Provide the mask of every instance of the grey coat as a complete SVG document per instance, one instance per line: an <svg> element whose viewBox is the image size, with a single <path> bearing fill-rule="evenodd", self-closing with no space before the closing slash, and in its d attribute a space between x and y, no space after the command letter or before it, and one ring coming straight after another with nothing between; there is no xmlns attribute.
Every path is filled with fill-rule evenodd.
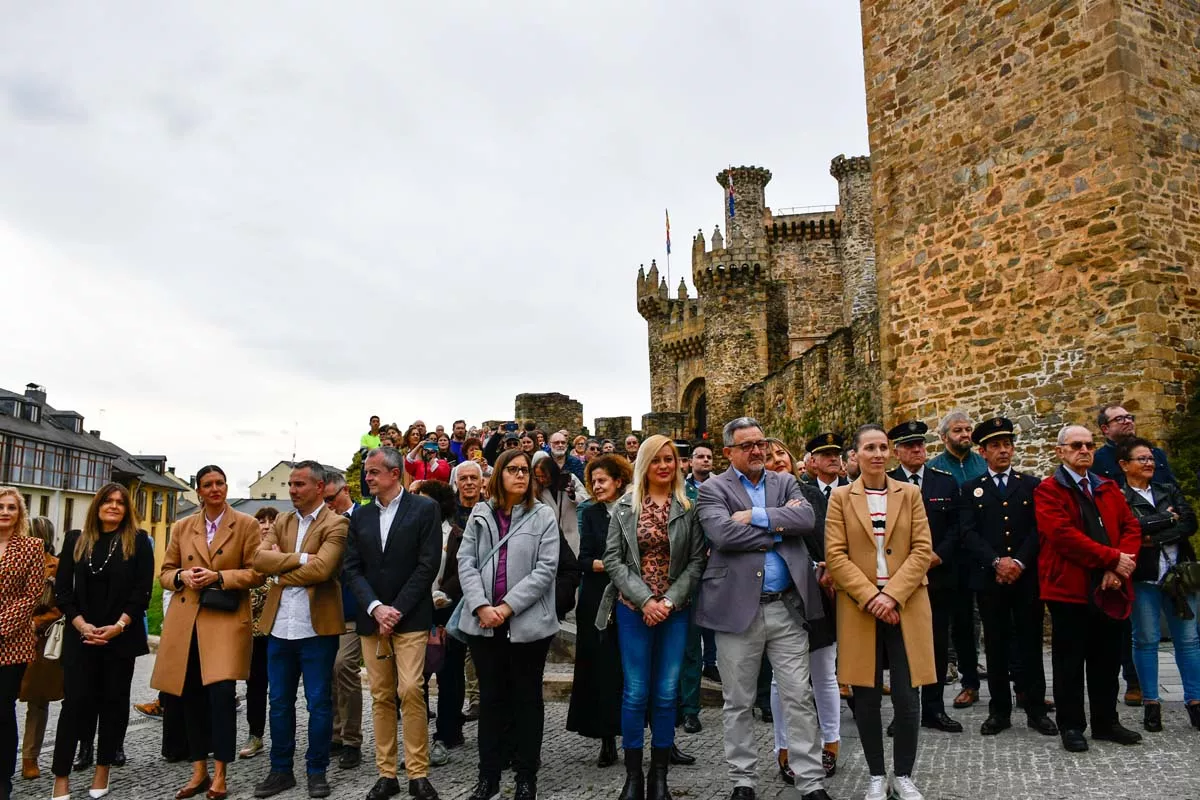
<svg viewBox="0 0 1200 800"><path fill-rule="evenodd" d="M505 546L507 550L506 563L507 590L503 601L515 612L509 621L509 640L518 643L532 642L558 634L559 626L555 606L555 582L559 556L559 530L554 510L537 502L531 511L519 505L513 509L509 535ZM498 553L481 566L479 561L488 554L499 540L500 535L491 500L476 504L467 520L458 554L459 576L464 598L464 606L459 625L461 631L468 636L493 636L494 630L482 628L475 613L481 607L492 605Z"/></svg>
<svg viewBox="0 0 1200 800"><path fill-rule="evenodd" d="M814 575L814 564L803 538L814 530L814 509L804 498L796 479L789 474L765 471L766 510L770 527L765 529L731 520L733 512L751 509L750 496L731 467L701 484L697 505L698 518L711 545L711 555L701 581L695 622L702 627L728 633L741 633L749 627L759 607L767 551L772 548L785 560L797 592L788 596L790 608L806 622L823 616L819 586ZM799 499L800 504L789 508L786 503ZM777 534L783 538L777 544L774 539Z"/></svg>
<svg viewBox="0 0 1200 800"><path fill-rule="evenodd" d="M627 494L618 500L611 516L603 562L611 582L606 589L599 606L595 623L597 630L606 629L619 593L640 609L653 595L641 576L641 559L637 542L637 527L640 511L633 508L632 494ZM672 498L668 519L668 534L670 550L669 587L665 595L679 609L685 608L704 569L706 543L697 517L695 503L685 510L677 498Z"/></svg>

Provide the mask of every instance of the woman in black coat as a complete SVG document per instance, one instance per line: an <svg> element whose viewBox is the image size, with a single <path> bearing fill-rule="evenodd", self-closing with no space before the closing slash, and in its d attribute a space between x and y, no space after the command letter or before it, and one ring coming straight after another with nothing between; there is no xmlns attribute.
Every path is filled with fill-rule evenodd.
<svg viewBox="0 0 1200 800"><path fill-rule="evenodd" d="M595 620L601 599L610 581L602 562L608 532L611 509L628 488L632 479L632 466L622 457L610 454L593 459L585 468L585 479L595 503L583 511L580 538L579 563L583 573L576 616L577 630L574 675L566 728L587 737L602 739L598 766L603 767L617 763L616 736L621 732L620 720L623 678L615 628L606 635L595 628Z"/></svg>

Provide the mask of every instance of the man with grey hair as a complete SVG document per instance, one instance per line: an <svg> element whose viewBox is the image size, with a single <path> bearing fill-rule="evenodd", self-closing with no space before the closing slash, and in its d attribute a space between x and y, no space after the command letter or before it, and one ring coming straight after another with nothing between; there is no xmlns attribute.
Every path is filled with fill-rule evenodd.
<svg viewBox="0 0 1200 800"><path fill-rule="evenodd" d="M960 487L967 482L980 477L987 472L986 460L972 449L971 435L974 428L972 420L964 411L955 410L945 416L938 427L938 433L945 447L944 451L929 462L929 466L948 473L954 477Z"/></svg>
<svg viewBox="0 0 1200 800"><path fill-rule="evenodd" d="M723 452L731 468L700 485L696 512L712 548L695 611L696 624L716 631L718 661L722 680L725 752L734 786L733 800L754 800L757 758L752 711L764 651L775 668L775 678L787 722L789 761L797 789L804 800L829 800L823 785L822 749L810 680L808 622L823 616L815 565L802 537L814 530L815 513L792 475L765 470L765 458L769 445L758 422L745 416L729 422L723 429Z"/></svg>

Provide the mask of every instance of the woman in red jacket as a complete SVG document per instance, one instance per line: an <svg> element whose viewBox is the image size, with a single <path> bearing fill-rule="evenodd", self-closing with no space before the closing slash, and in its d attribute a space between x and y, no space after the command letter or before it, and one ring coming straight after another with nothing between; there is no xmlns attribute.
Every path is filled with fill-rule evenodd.
<svg viewBox="0 0 1200 800"><path fill-rule="evenodd" d="M1140 527L1116 483L1091 473L1095 446L1091 432L1083 426L1069 425L1060 430L1056 453L1062 465L1034 490L1040 544L1038 570L1041 598L1047 603L1052 619L1052 669L1057 721L1065 750L1076 752L1087 750L1083 689L1086 670L1093 738L1131 745L1141 741L1141 735L1120 725L1116 705L1123 636L1121 622L1129 617L1133 595L1132 575L1141 542Z"/></svg>
<svg viewBox="0 0 1200 800"><path fill-rule="evenodd" d="M427 441L417 448L405 458L404 469L406 474L410 476L412 481L435 480L449 484L451 469L451 464L440 456L437 443Z"/></svg>

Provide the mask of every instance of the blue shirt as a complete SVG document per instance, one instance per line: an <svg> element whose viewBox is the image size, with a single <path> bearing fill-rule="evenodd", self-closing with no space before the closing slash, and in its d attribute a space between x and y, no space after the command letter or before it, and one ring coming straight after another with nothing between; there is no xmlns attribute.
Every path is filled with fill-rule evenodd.
<svg viewBox="0 0 1200 800"><path fill-rule="evenodd" d="M961 461L946 451L930 460L929 465L952 475L960 487L967 482L978 478L987 473L987 462L978 452L971 450L965 458Z"/></svg>
<svg viewBox="0 0 1200 800"><path fill-rule="evenodd" d="M766 508L765 479L765 469L756 485L745 475L733 467L735 473L751 499L752 509L751 525L765 529L771 528ZM773 548L766 553L762 591L767 592L780 592L789 588L792 582L786 562ZM781 535L774 535L774 541L779 543L782 539Z"/></svg>

